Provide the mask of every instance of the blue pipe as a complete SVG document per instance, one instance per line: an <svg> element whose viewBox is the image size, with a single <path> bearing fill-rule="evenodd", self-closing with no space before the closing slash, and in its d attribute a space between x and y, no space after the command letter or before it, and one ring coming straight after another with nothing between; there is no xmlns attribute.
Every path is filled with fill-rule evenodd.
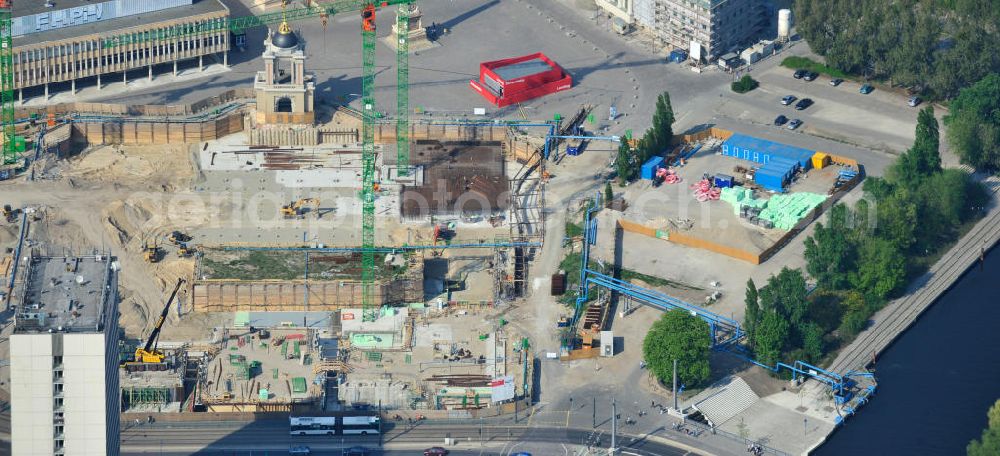
<svg viewBox="0 0 1000 456"><path fill-rule="evenodd" d="M550 138L567 139L595 140L604 140L616 142L620 142L622 137L616 136L588 136L566 135L549 135Z"/></svg>
<svg viewBox="0 0 1000 456"><path fill-rule="evenodd" d="M514 242L512 243L497 243L437 245L416 245L410 246L406 245L395 247L375 247L374 252L390 252L402 250L427 250L465 248L497 248L520 247L541 247L541 242ZM261 247L239 246L226 246L221 249L227 251L238 251L242 250L255 251L298 251L332 253L349 252L358 252L362 251L362 247L325 247L321 248L301 247Z"/></svg>

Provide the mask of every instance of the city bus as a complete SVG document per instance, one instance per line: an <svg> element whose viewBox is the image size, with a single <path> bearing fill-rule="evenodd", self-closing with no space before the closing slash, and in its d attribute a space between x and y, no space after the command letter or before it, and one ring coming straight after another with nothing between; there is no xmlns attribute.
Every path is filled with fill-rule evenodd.
<svg viewBox="0 0 1000 456"><path fill-rule="evenodd" d="M336 417L290 417L290 435L334 435L336 431Z"/></svg>
<svg viewBox="0 0 1000 456"><path fill-rule="evenodd" d="M380 433L381 423L378 415L367 414L362 415L309 417L290 417L290 435L304 436L309 435L375 435Z"/></svg>
<svg viewBox="0 0 1000 456"><path fill-rule="evenodd" d="M380 418L377 416L368 416L347 416L340 418L342 435L359 435L380 434Z"/></svg>

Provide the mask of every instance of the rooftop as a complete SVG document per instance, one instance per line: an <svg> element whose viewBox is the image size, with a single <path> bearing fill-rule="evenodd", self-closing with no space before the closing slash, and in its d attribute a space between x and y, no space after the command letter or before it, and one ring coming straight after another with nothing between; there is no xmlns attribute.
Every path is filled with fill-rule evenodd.
<svg viewBox="0 0 1000 456"><path fill-rule="evenodd" d="M114 272L111 267L111 262L107 256L91 256L87 257L31 257L23 273L24 282L15 318L15 331L22 333L51 331L66 332L101 332L109 296L113 296L110 284L114 282Z"/></svg>
<svg viewBox="0 0 1000 456"><path fill-rule="evenodd" d="M21 1L14 1L12 7L12 17L18 18L45 12L57 12L84 6L97 6L104 3L108 0L53 0L53 7L46 7L46 0L27 1L23 0ZM148 9L152 9L156 7L154 2L149 2L150 6L142 5ZM167 0L170 1L186 1L189 5L192 0ZM132 3L136 0L125 0L126 4ZM121 9L122 5L116 5L112 8ZM114 3L121 3L121 1L112 1ZM120 15L126 13L119 13Z"/></svg>
<svg viewBox="0 0 1000 456"><path fill-rule="evenodd" d="M495 68L493 71L505 81L515 80L523 77L552 70L554 68L543 60L539 58Z"/></svg>
<svg viewBox="0 0 1000 456"><path fill-rule="evenodd" d="M13 41L15 48L47 42L65 40L98 34L105 37L116 35L115 31L138 27L200 15L223 12L228 13L228 8L222 4L220 0L194 0L193 4L187 6L170 8L157 11L71 26L15 37ZM27 4L23 8L18 6L14 8L14 17L38 13L35 9L48 10L54 10L44 8L44 1L22 1L13 3L19 5ZM60 10L94 3L87 0L59 0L56 7Z"/></svg>

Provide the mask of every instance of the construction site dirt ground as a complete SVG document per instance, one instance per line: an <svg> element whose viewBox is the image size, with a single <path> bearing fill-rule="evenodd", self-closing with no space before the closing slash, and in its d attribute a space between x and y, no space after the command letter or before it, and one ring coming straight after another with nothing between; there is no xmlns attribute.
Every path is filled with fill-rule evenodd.
<svg viewBox="0 0 1000 456"><path fill-rule="evenodd" d="M220 350L207 366L210 384L207 390L202 392L202 401L221 401L224 393L229 392L235 402L258 401L260 388L269 391L268 401L288 403L293 399L299 400L318 396L320 388L312 383L316 375L312 370L318 359L317 353L311 349L309 332L302 329L272 329L269 338L260 339L258 334L243 333L231 330L229 340L224 342ZM304 378L307 390L303 392L292 391L294 378ZM237 359L241 359L248 369L251 376L249 380L242 379ZM294 342L298 342L300 356L295 357ZM276 340L285 342L274 346ZM227 392L227 383L232 387ZM241 337L244 343L238 342Z"/></svg>
<svg viewBox="0 0 1000 456"><path fill-rule="evenodd" d="M773 246L788 231L781 229L768 229L751 224L736 214L732 205L720 200L699 202L690 186L696 184L706 175L711 178L717 174L735 175L739 181L745 178L736 172L736 167L749 168L754 163L717 154L719 142L711 140L682 166L674 168L681 181L674 184L664 184L653 188L651 180L641 179L618 192L629 206L620 217L648 227L669 232L681 232L686 235L742 250L757 255ZM804 192L826 195L836 181L840 167L829 166L822 169L811 170L786 188L788 194ZM757 190L754 198L765 199L770 196L768 191Z"/></svg>
<svg viewBox="0 0 1000 456"><path fill-rule="evenodd" d="M496 309L484 306L461 306L439 310L428 308L415 322L412 349L401 351L382 351L375 360L366 351L352 350L349 358L352 371L347 377L348 382L365 382L391 375L392 380L410 384L412 388L432 392L443 384L431 380L434 375L480 375L491 379L509 375L514 376L519 384L524 369L518 350L521 338L526 336L511 326L500 323L503 316ZM395 398L387 397L385 403L392 403Z"/></svg>

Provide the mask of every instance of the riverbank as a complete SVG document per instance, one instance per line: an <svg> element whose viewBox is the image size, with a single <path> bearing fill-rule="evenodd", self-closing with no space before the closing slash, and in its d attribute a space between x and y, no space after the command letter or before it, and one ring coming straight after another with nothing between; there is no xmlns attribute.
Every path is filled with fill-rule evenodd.
<svg viewBox="0 0 1000 456"><path fill-rule="evenodd" d="M885 454L962 455L969 440L979 437L987 423L986 411L1000 395L1000 339L989 336L995 332L1000 315L1000 248L994 248L987 256L982 267L974 265L909 329L881 355L874 366L879 382L880 392L864 411L841 426L814 454L820 456L852 454Z"/></svg>
<svg viewBox="0 0 1000 456"><path fill-rule="evenodd" d="M966 272L984 260L985 253L994 247L1000 240L1000 179L989 177L982 180L990 192L991 202L986 215L980 220L948 251L939 258L929 270L910 285L905 295L891 302L873 316L868 327L857 336L853 342L841 351L827 369L841 374L851 371L864 371L907 330L916 322L918 318L961 279ZM834 427L824 434L809 448L808 453L821 446L838 427ZM827 386L811 382L807 386L812 396L822 394ZM932 366L925 366L928 375ZM846 423L852 423L848 417Z"/></svg>

